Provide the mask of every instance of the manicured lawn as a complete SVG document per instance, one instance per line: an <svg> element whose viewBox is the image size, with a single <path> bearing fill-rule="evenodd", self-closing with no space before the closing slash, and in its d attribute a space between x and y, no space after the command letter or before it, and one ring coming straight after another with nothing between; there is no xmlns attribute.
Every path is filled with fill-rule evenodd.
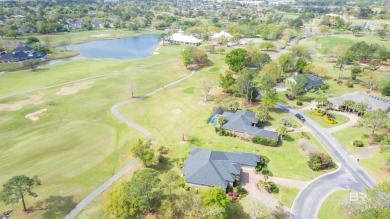
<svg viewBox="0 0 390 219"><path fill-rule="evenodd" d="M366 147L368 146L369 138L369 132L366 128L362 127L351 127L346 129L332 133L333 136L344 146L345 146L348 151L352 153L356 153L360 152L363 148L353 146L353 141L358 140L362 141Z"/></svg>
<svg viewBox="0 0 390 219"><path fill-rule="evenodd" d="M283 205L288 207L291 208L295 198L299 192L299 189L294 187L289 187L278 185L277 185L279 189L279 193L273 194L272 195L279 200Z"/></svg>
<svg viewBox="0 0 390 219"><path fill-rule="evenodd" d="M215 102L204 103L202 100L202 94L199 85L199 79L204 77L217 78L219 74L206 68L200 71L192 78L171 88L167 88L162 92L144 100L139 101L135 104L123 106L120 111L128 118L148 128L152 133L158 145L162 145L171 149L171 159L177 159L182 158L189 150L190 146L195 146L229 151L236 150L256 153L267 156L271 159L270 168L276 176L281 177L306 180L324 173L311 171L307 165L308 158L301 154L297 146L297 133L290 134L283 143L281 147L269 147L258 145L235 138L220 136L215 133L214 127L206 123L207 120L213 109ZM217 67L223 60L220 55L209 55ZM185 134L187 142L181 144L181 132ZM183 92L194 87L194 95L187 92Z"/></svg>
<svg viewBox="0 0 390 219"><path fill-rule="evenodd" d="M352 34L336 34L338 35L334 35L323 37L321 37L317 39L318 46L321 51L331 49L338 45L343 45L350 46L358 42L364 41L367 43L377 43L387 48L388 49L390 49L390 45L388 40L382 40L377 36L369 36L357 37Z"/></svg>
<svg viewBox="0 0 390 219"><path fill-rule="evenodd" d="M373 153L372 152L371 156L365 159L360 159L360 164L366 169L376 182L380 183L381 182L386 181L390 181L390 172L386 171L385 168L386 160L384 154L383 154L378 151Z"/></svg>
<svg viewBox="0 0 390 219"><path fill-rule="evenodd" d="M324 117L318 116L314 114L309 110L309 111L304 112L304 115L315 121L317 123L322 127L325 128L330 128L338 126L348 122L349 120L349 118L345 116L334 113L332 113L336 119L337 123L335 124L330 124L325 122L323 118Z"/></svg>
<svg viewBox="0 0 390 219"><path fill-rule="evenodd" d="M318 219L336 219L334 218L340 219L344 219L348 218L348 216L346 210L343 206L348 200L349 202L349 194L350 192L344 190L340 190L333 193L324 201L318 213Z"/></svg>
<svg viewBox="0 0 390 219"><path fill-rule="evenodd" d="M42 93L42 101L36 101L35 105L26 105L21 109L14 111L0 110L0 149L3 159L0 160L0 185L13 176L20 174L25 174L29 176L38 175L42 182L42 186L35 188L39 198L27 198L27 207L38 209L36 205L39 201L43 201L52 196L56 196L59 201L64 201L67 206L60 206L56 209L36 210L26 215L20 214L21 204L6 206L0 203L0 209L13 209L16 218L43 218L45 213L50 210L58 212L56 217L61 218L78 202L125 165L133 159L130 154L130 147L135 140L142 137L140 133L119 122L111 113L110 109L113 105L130 97L128 85L131 81L137 84L136 95L142 95L190 73L179 63L171 60L179 56L180 45L172 47L164 47L159 50L161 54L144 59L129 61L108 61L105 67L105 61L84 60L72 61L51 66L45 71L35 72L21 71L0 75L0 80L4 86L0 88L1 95L65 81L78 79L90 75L114 72L124 72L121 74L93 80L90 88L81 90L74 94L63 96L55 94L63 87L59 87L1 100L0 104L11 104L38 94ZM42 109L48 109L39 120L34 122L25 118L26 115ZM144 65L149 62L154 63L168 60L172 61L153 67L129 71L124 70ZM62 86L72 88L74 84Z"/></svg>
<svg viewBox="0 0 390 219"><path fill-rule="evenodd" d="M355 127L346 129L331 134L351 153L359 153L363 148L368 147L368 143L370 138L370 132L367 128L361 127ZM370 157L360 159L360 163L377 182L386 181L384 180L390 181L390 173L384 171L386 160L384 155L378 151L373 153L372 153ZM361 148L353 146L353 140L359 140L363 142L365 146ZM386 134L385 130L381 129L375 132L378 134Z"/></svg>

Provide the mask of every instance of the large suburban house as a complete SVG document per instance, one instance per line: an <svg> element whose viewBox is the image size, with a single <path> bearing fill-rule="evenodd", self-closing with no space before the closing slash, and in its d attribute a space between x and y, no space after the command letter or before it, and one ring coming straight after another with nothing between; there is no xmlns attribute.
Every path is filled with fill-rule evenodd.
<svg viewBox="0 0 390 219"><path fill-rule="evenodd" d="M308 91L314 88L320 89L319 88L324 84L323 80L319 77L311 74L300 74L292 77L286 78L286 82L296 84L299 77L306 77L307 79L307 83L305 87L305 90Z"/></svg>
<svg viewBox="0 0 390 219"><path fill-rule="evenodd" d="M171 43L177 44L181 44L196 45L197 46L201 44L202 40L199 39L193 36L187 35L186 36L182 30L180 30L176 33L172 34L173 35L169 37L168 40Z"/></svg>
<svg viewBox="0 0 390 219"><path fill-rule="evenodd" d="M237 178L235 177L241 175L241 169L249 170L253 170L257 165L260 160L260 156L252 153L234 152L227 152L208 149L191 147L187 158L182 169L182 172L185 176L185 181L187 185L197 187L218 186L223 188L232 187Z"/></svg>
<svg viewBox="0 0 390 219"><path fill-rule="evenodd" d="M351 100L358 103L360 102L365 103L368 105L368 109L372 110L381 109L385 111L390 111L390 99L377 96L361 92L356 92L352 93L347 93L340 96L339 97L329 98L329 100L333 105L336 109L343 105L343 102L347 100Z"/></svg>
<svg viewBox="0 0 390 219"><path fill-rule="evenodd" d="M17 46L12 52L8 53L0 54L0 62L15 62L22 61L30 59L41 58L45 56L46 55L40 52L35 52L31 45L19 42L17 45Z"/></svg>
<svg viewBox="0 0 390 219"><path fill-rule="evenodd" d="M279 136L277 132L271 131L266 130L258 128L257 125L259 121L255 116L254 112L242 110L238 110L235 112L222 110L222 109L215 110L210 118L210 123L216 125L217 125L219 115L220 116L224 116L227 121L222 127L223 129L231 131L236 134L241 135L259 136L259 137L271 140L277 141L279 140Z"/></svg>

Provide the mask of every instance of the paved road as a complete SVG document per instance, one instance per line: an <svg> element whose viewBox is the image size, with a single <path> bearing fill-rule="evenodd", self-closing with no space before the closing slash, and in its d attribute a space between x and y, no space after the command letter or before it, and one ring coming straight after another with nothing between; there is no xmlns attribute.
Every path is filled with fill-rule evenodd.
<svg viewBox="0 0 390 219"><path fill-rule="evenodd" d="M361 192L366 189L374 186L375 182L358 163L337 141L332 135L313 121L306 117L306 121L304 125L309 128L312 132L324 142L328 150L337 158L340 168L334 172L318 177L309 183L306 187L301 190L294 201L292 208L292 218L303 219L308 219L315 218L322 203L326 198L329 195L334 191L342 189L353 190ZM277 107L294 115L299 112L281 103L277 103Z"/></svg>
<svg viewBox="0 0 390 219"><path fill-rule="evenodd" d="M118 75L136 70L147 68L149 68L153 66L158 65L169 62L176 61L178 60L176 58L174 59L167 60L163 62L154 63L149 65L145 65L133 68L130 68L122 71L118 71L110 73L94 76L84 78L65 82L57 84L46 86L44 87L34 88L27 90L9 94L4 95L0 96L0 100L15 96L27 94L36 91L44 90L48 89L62 86L74 83L105 77Z"/></svg>
<svg viewBox="0 0 390 219"><path fill-rule="evenodd" d="M126 124L130 127L134 128L143 134L146 138L152 139L151 133L146 129L140 125L130 120L125 117L119 112L119 108L124 105L132 103L150 96L165 89L166 88L172 86L181 82L191 77L197 72L193 68L192 73L176 81L172 82L157 89L147 94L140 97L121 102L115 105L111 108L111 112L117 119ZM66 219L72 219L86 206L95 198L111 185L114 181L118 179L125 174L126 171L122 172L123 169L117 173L107 181L100 186L94 191L84 199L72 210L70 214L66 216ZM274 59L278 58L281 55L287 52L287 49L281 50L277 53L272 55L271 58ZM138 161L138 160L133 161L125 167L127 171L131 169ZM289 43L292 45L296 42L296 38Z"/></svg>
<svg viewBox="0 0 390 219"><path fill-rule="evenodd" d="M165 85L147 94L140 97L121 102L115 105L111 108L111 112L116 118L130 127L134 128L140 132L146 137L150 139L153 138L151 134L148 130L136 123L130 120L125 117L119 112L119 108L124 105L132 103L150 96L163 90L168 87L172 86L181 82L191 77L197 72L194 68L190 74L180 79ZM110 185L121 177L127 172L136 164L139 162L138 158L131 162L113 176L108 180L101 185L80 202L65 218L68 219L72 219L76 217L76 215L80 213L84 207L85 207L94 199L100 194L107 189Z"/></svg>

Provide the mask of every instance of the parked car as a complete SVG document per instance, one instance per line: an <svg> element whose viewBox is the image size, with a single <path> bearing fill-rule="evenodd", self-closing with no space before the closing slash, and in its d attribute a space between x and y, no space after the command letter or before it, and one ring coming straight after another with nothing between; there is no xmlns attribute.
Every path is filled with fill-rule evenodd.
<svg viewBox="0 0 390 219"><path fill-rule="evenodd" d="M295 116L300 120L303 122L305 122L305 118L300 114L296 114Z"/></svg>

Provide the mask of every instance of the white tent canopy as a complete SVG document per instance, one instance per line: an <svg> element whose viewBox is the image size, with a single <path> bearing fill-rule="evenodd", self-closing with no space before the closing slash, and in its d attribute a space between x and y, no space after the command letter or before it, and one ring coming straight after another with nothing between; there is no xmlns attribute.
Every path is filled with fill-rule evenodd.
<svg viewBox="0 0 390 219"><path fill-rule="evenodd" d="M182 32L181 30L176 33L172 34L172 35L169 40L171 41L169 42L176 43L186 44L195 45L200 45L202 41L202 40L199 39L193 36L183 34L183 30Z"/></svg>
<svg viewBox="0 0 390 219"><path fill-rule="evenodd" d="M221 37L224 37L228 39L232 38L232 35L224 31L220 31L222 32L216 33L212 36L212 39L217 39Z"/></svg>

